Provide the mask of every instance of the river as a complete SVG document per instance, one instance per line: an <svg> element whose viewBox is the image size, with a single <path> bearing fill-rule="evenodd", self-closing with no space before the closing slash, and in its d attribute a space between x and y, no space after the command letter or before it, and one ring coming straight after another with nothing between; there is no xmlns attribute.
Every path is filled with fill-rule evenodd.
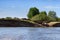
<svg viewBox="0 0 60 40"><path fill-rule="evenodd" d="M0 27L0 40L60 40L60 28L59 27L51 28L34 28L30 27L32 28L28 27Z"/></svg>

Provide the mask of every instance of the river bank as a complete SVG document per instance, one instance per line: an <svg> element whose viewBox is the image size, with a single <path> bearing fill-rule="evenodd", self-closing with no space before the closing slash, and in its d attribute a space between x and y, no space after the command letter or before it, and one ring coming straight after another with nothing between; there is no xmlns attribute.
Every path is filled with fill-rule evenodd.
<svg viewBox="0 0 60 40"><path fill-rule="evenodd" d="M4 20L6 19L2 20L4 19L0 19L0 27L53 27L51 26L56 27L59 27L60 25L60 23L56 22L58 23L54 22L46 23L47 24L43 23L45 24L40 24L32 21L22 20ZM54 26L54 25L55 25L56 26Z"/></svg>

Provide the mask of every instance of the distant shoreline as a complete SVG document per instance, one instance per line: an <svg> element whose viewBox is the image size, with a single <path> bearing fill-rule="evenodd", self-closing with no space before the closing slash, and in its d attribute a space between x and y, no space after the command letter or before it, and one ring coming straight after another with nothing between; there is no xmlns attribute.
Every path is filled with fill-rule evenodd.
<svg viewBox="0 0 60 40"><path fill-rule="evenodd" d="M15 20L13 19L11 20L10 18L8 21L7 19L0 19L0 27L55 27L51 25L51 22L50 25L47 24L47 25L44 24L34 23L35 22L27 21L27 20ZM60 22L58 27L60 26ZM52 23L54 23L52 22ZM48 26L47 25L48 25ZM57 27L57 26L56 27Z"/></svg>

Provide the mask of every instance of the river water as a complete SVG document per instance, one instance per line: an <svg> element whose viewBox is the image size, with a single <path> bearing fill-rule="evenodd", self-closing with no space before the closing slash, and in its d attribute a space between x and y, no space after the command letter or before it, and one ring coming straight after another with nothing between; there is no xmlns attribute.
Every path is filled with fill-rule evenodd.
<svg viewBox="0 0 60 40"><path fill-rule="evenodd" d="M32 28L28 27L0 27L0 40L60 40L60 28L59 27L51 28L34 28L30 27Z"/></svg>

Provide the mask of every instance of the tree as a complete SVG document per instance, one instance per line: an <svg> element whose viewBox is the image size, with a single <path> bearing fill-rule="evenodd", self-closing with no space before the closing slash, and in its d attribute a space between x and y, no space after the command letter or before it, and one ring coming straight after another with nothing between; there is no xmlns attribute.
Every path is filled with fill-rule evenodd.
<svg viewBox="0 0 60 40"><path fill-rule="evenodd" d="M60 18L58 18L59 23L60 22Z"/></svg>
<svg viewBox="0 0 60 40"><path fill-rule="evenodd" d="M7 20L11 20L13 18L9 17L4 18Z"/></svg>
<svg viewBox="0 0 60 40"><path fill-rule="evenodd" d="M34 21L38 22L36 21L41 22L45 21L45 23L48 19L47 14L45 11L41 11L43 12L39 12L41 13L31 18L33 19L30 20Z"/></svg>
<svg viewBox="0 0 60 40"><path fill-rule="evenodd" d="M58 20L58 18L56 15L56 12L54 11L49 11L48 15L50 20L53 21L51 20L56 21Z"/></svg>
<svg viewBox="0 0 60 40"><path fill-rule="evenodd" d="M55 18L57 17L56 14L57 13L53 11L49 11L48 16Z"/></svg>
<svg viewBox="0 0 60 40"><path fill-rule="evenodd" d="M33 7L31 8L30 9L28 13L27 16L30 20L33 16L34 16L38 14L39 14L39 9L35 8L37 7Z"/></svg>
<svg viewBox="0 0 60 40"><path fill-rule="evenodd" d="M40 11L40 14L44 15L48 16L47 15L46 11L42 11L41 13Z"/></svg>
<svg viewBox="0 0 60 40"><path fill-rule="evenodd" d="M19 18L15 17L12 19L17 20L21 20Z"/></svg>
<svg viewBox="0 0 60 40"><path fill-rule="evenodd" d="M54 21L56 21L56 18L55 18L48 16L48 20L49 22Z"/></svg>

